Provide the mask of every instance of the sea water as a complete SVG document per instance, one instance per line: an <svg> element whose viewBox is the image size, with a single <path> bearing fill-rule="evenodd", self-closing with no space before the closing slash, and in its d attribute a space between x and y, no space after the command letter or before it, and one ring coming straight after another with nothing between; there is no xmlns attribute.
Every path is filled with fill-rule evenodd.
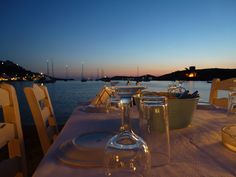
<svg viewBox="0 0 236 177"><path fill-rule="evenodd" d="M62 124L65 123L77 105L88 102L94 97L95 97L98 91L103 87L105 83L101 81L89 81L85 82L77 81L56 81L58 82L45 84L47 86L52 103L54 111L58 124ZM32 86L33 82L10 82L16 89L19 104L22 123L26 125L29 124L33 124L33 121L31 113L23 91L24 87ZM197 90L200 95L200 101L208 102L211 84L201 81L187 81L182 83L182 86L188 90L192 93ZM149 82L142 82L141 85L147 86L148 90L157 91L167 91L167 88L171 81L151 81ZM127 81L119 81L119 85L125 85ZM131 83L131 84L135 85L135 82ZM106 84L109 85L109 83Z"/></svg>

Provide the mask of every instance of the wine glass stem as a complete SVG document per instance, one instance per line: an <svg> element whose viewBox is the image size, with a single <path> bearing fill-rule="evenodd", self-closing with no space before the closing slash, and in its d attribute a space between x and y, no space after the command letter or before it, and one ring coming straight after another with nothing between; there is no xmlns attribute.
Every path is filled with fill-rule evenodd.
<svg viewBox="0 0 236 177"><path fill-rule="evenodd" d="M127 131L127 129L131 129L130 116L130 104L128 103L126 103L122 105L122 127L126 129Z"/></svg>

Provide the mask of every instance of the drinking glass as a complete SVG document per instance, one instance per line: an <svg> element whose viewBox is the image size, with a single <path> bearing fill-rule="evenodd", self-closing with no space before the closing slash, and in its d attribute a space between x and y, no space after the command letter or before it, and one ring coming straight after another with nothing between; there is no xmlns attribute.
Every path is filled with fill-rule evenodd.
<svg viewBox="0 0 236 177"><path fill-rule="evenodd" d="M143 111L142 126L142 130L144 138L146 141L150 150L152 159L152 167L157 167L165 165L169 163L170 159L170 146L169 127L168 114L167 105L167 101L166 97L162 96L146 96L142 98L141 99L141 106Z"/></svg>

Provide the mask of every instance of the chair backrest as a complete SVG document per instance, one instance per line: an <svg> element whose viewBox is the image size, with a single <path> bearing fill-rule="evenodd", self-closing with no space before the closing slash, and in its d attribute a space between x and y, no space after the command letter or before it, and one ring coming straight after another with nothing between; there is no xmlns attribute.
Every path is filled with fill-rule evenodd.
<svg viewBox="0 0 236 177"><path fill-rule="evenodd" d="M56 121L53 109L46 85L44 86L38 86L37 84L33 84L33 87L25 87L24 90L31 112L34 120L42 148L45 155L50 146L58 135L58 130Z"/></svg>
<svg viewBox="0 0 236 177"><path fill-rule="evenodd" d="M4 122L0 123L0 148L4 148L7 144L8 148L9 159L5 159L0 162L0 176L3 177L14 177L12 176L20 177L27 176L26 161L24 143L23 135L20 116L19 107L15 89L14 87L8 84L0 84L0 106L2 109Z"/></svg>
<svg viewBox="0 0 236 177"><path fill-rule="evenodd" d="M90 105L98 106L107 104L108 99L110 98L113 93L113 89L112 89L108 87L103 87L98 93L95 98L91 101Z"/></svg>
<svg viewBox="0 0 236 177"><path fill-rule="evenodd" d="M227 108L228 104L228 98L219 98L218 95L218 91L220 90L229 91L233 88L231 87L236 87L236 78L229 78L231 79L222 80L222 81L219 79L214 79L213 78L210 92L209 101L211 105L212 103L212 105L224 108Z"/></svg>

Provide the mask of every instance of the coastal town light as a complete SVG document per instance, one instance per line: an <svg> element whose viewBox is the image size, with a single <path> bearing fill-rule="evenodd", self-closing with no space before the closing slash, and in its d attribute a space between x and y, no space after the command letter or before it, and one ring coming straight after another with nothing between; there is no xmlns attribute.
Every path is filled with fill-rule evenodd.
<svg viewBox="0 0 236 177"><path fill-rule="evenodd" d="M192 73L190 73L188 77L194 77L194 74Z"/></svg>
<svg viewBox="0 0 236 177"><path fill-rule="evenodd" d="M190 72L192 73L187 73L186 76L190 78L192 78L196 77L196 73L194 72Z"/></svg>

